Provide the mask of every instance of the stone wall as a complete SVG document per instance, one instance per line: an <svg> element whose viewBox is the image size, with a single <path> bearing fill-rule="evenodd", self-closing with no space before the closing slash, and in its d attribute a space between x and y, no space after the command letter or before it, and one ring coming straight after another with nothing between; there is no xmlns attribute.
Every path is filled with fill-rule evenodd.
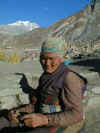
<svg viewBox="0 0 100 133"><path fill-rule="evenodd" d="M22 78L22 76L20 75L12 74L8 73L10 74L6 74L1 77L3 78L0 78L0 109L5 109L5 108L9 109L13 107L15 107L21 104L29 103L28 96L28 94L25 94L22 89L20 83L20 82Z"/></svg>

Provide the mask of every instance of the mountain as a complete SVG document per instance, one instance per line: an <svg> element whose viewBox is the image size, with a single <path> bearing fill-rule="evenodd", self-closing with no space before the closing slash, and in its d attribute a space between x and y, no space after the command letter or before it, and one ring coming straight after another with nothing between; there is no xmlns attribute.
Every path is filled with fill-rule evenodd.
<svg viewBox="0 0 100 133"><path fill-rule="evenodd" d="M6 25L0 25L0 33L4 34L13 35L13 36L16 35L20 35L25 33L31 31L36 28L39 28L39 25L35 23L28 21L16 21L16 22Z"/></svg>
<svg viewBox="0 0 100 133"><path fill-rule="evenodd" d="M15 36L11 39L8 40L7 45L7 46L10 45L8 46L13 46L19 48L40 48L41 44L48 36L49 31L48 28L37 28L29 32L22 35Z"/></svg>
<svg viewBox="0 0 100 133"><path fill-rule="evenodd" d="M82 54L90 54L94 52L98 52L100 53L100 0L93 0L85 9L75 14L74 15L57 22L49 27L51 29L52 35L52 36L57 37L61 37L65 39L66 40L69 51L77 55ZM98 55L100 56L100 54Z"/></svg>
<svg viewBox="0 0 100 133"><path fill-rule="evenodd" d="M2 45L9 45L17 47L32 48L36 47L40 48L42 42L49 36L60 37L64 38L67 44L69 52L71 55L72 56L76 55L92 53L92 52L96 52L100 51L100 0L93 0L95 1L88 4L83 10L77 13L72 16L70 16L59 21L47 28L38 28L34 29L31 31L22 35L14 36L14 37L7 40L6 43L2 43Z"/></svg>
<svg viewBox="0 0 100 133"><path fill-rule="evenodd" d="M100 0L95 0L96 4L95 2L94 9L92 9L91 4L91 3L83 10L70 17L64 19L56 23L49 28L52 28L53 30L53 36L62 36L68 41L69 39L72 43L73 42L77 40L82 41L97 40L100 35Z"/></svg>

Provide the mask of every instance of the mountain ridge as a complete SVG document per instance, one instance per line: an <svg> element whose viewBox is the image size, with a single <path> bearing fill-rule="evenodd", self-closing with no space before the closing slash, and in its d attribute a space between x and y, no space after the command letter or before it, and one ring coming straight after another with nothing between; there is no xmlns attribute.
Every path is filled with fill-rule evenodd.
<svg viewBox="0 0 100 133"><path fill-rule="evenodd" d="M48 36L61 37L66 41L70 54L71 52L75 54L82 54L94 52L98 50L98 47L100 51L100 0L95 0L95 3L94 8L92 8L91 3L84 8L84 9L77 13L76 13L72 16L70 16L61 20L60 20L49 27L47 28L37 28L22 35L14 36L14 37L9 39L5 45L9 45L17 47L32 48L36 47L40 48L42 43ZM3 46L3 43L2 44Z"/></svg>
<svg viewBox="0 0 100 133"><path fill-rule="evenodd" d="M0 33L7 34L12 36L24 34L25 33L31 31L36 28L39 28L39 25L33 22L28 21L24 21L18 20L20 21L17 21L13 23L6 25L0 25Z"/></svg>

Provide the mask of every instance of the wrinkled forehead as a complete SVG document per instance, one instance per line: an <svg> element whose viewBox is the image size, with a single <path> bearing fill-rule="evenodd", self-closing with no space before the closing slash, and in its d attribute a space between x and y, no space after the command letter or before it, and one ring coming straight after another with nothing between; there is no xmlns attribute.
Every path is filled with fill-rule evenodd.
<svg viewBox="0 0 100 133"><path fill-rule="evenodd" d="M44 52L42 55L46 57L47 56L54 57L58 57L60 56L56 53L48 52Z"/></svg>
<svg viewBox="0 0 100 133"><path fill-rule="evenodd" d="M41 59L48 58L56 59L61 57L56 53L49 52L45 52L43 53L42 53L41 57L40 55Z"/></svg>

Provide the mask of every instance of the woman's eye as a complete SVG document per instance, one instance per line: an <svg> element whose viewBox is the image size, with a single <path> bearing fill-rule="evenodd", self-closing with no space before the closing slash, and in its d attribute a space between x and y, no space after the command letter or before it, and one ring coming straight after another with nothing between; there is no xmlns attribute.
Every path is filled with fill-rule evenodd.
<svg viewBox="0 0 100 133"><path fill-rule="evenodd" d="M45 59L42 59L42 63L45 64Z"/></svg>

